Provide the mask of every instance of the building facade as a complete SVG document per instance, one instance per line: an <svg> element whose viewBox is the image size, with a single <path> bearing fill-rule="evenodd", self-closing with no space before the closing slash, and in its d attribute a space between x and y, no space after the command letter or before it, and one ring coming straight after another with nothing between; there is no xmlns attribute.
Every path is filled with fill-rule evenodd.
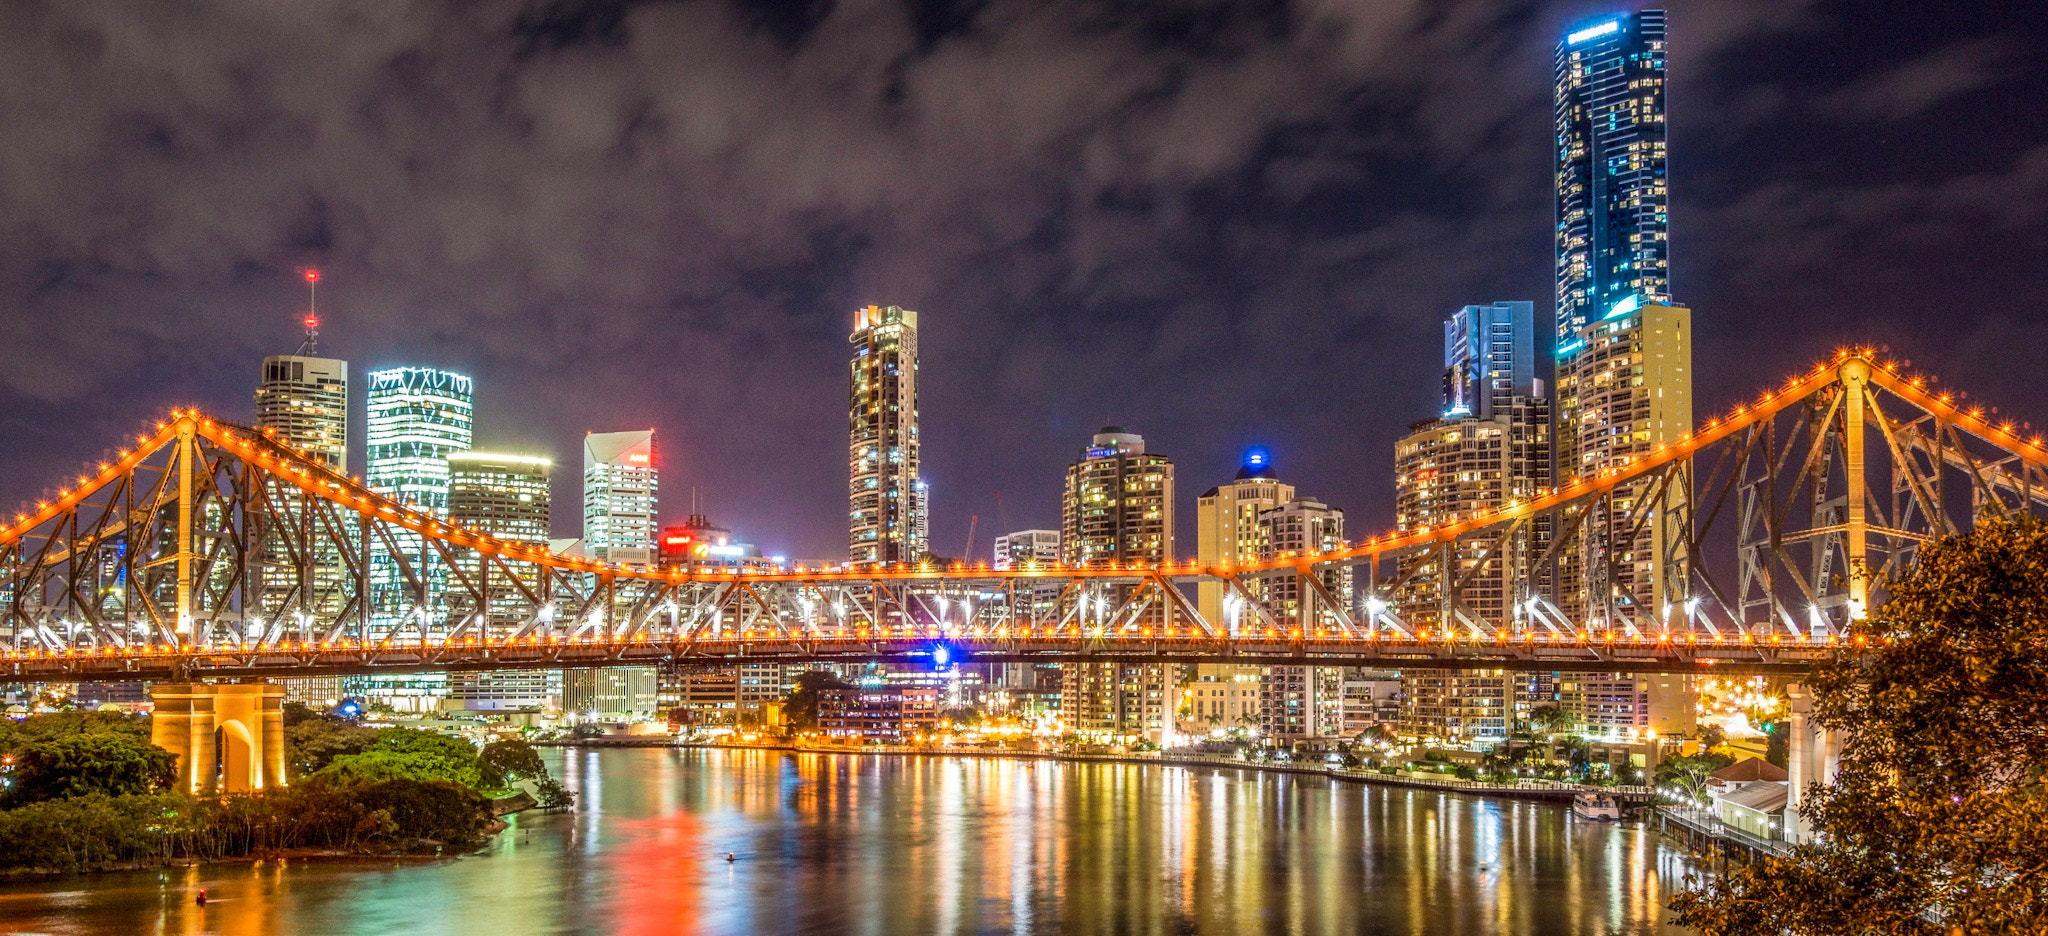
<svg viewBox="0 0 2048 936"><path fill-rule="evenodd" d="M1665 11L1645 10L1584 23L1568 32L1556 48L1554 61L1557 335L1562 363L1579 332L1624 298L1670 301L1665 84Z"/></svg>
<svg viewBox="0 0 2048 936"><path fill-rule="evenodd" d="M473 437L473 383L468 376L433 368L401 367L370 372L366 394L366 462L363 482L372 489L445 518L447 514L450 474L448 455L471 449Z"/></svg>
<svg viewBox="0 0 2048 936"><path fill-rule="evenodd" d="M1438 417L1415 424L1395 446L1396 528L1401 531L1439 527L1536 497L1553 483L1551 410L1544 361L1540 361L1532 302L1498 302L1464 307L1447 318L1444 328L1443 406ZM1552 521L1542 517L1503 538L1468 537L1457 543L1451 571L1464 579L1454 607L1438 555L1425 553L1402 560L1403 572L1420 565L1399 594L1389 596L1398 613L1411 627L1514 628L1524 619L1526 599L1548 594L1555 579L1553 564L1544 560L1552 539Z"/></svg>
<svg viewBox="0 0 2048 936"><path fill-rule="evenodd" d="M993 569L1000 571L1026 567L1030 563L1048 566L1061 560L1061 533L1056 530L1024 530L997 536L994 546Z"/></svg>
<svg viewBox="0 0 2048 936"><path fill-rule="evenodd" d="M1592 466L1579 446L1588 433L1576 359L1585 347L1585 331L1625 303L1671 302L1666 122L1666 14L1660 9L1583 22L1568 32L1556 48L1554 63L1554 107L1556 146L1556 259L1557 463L1560 480L1584 473Z"/></svg>
<svg viewBox="0 0 2048 936"><path fill-rule="evenodd" d="M309 335L299 354L265 357L255 396L255 427L283 444L341 473L348 470L348 376L346 360L313 356L314 341L309 318ZM338 611L343 601L338 551L322 543L300 560L308 564L304 570L293 566L292 551L274 542L263 549L265 605L275 613L288 613L287 609L313 609L323 615ZM313 677L282 680L289 700L332 706L342 695L338 677ZM274 491L281 512L292 514L295 500L281 487Z"/></svg>
<svg viewBox="0 0 2048 936"><path fill-rule="evenodd" d="M938 688L898 685L819 690L818 719L821 733L831 738L871 740L887 743L900 743L934 731L938 727L941 695Z"/></svg>
<svg viewBox="0 0 2048 936"><path fill-rule="evenodd" d="M849 339L855 348L850 367L849 444L849 560L856 562L915 562L930 549L924 539L929 526L923 501L927 492L920 479L917 382L918 360L918 313L899 306L870 306L856 311L854 330Z"/></svg>
<svg viewBox="0 0 2048 936"><path fill-rule="evenodd" d="M468 451L449 454L449 522L488 534L502 540L543 544L550 540L550 487L551 461L545 457L503 453Z"/></svg>
<svg viewBox="0 0 2048 936"><path fill-rule="evenodd" d="M1255 562L1268 554L1265 526L1260 522L1261 513L1294 499L1295 488L1278 480L1269 452L1257 448L1247 451L1232 482L1208 490L1198 497L1196 559L1204 566L1237 565ZM1212 627L1234 633L1242 622L1242 595L1226 601L1225 587L1222 582L1204 581L1197 585L1197 610ZM1253 579L1244 585L1256 593L1265 583Z"/></svg>
<svg viewBox="0 0 2048 936"><path fill-rule="evenodd" d="M1062 559L1060 530L1024 530L1001 535L995 539L993 568L998 571L1035 567L1049 568ZM1010 593L1019 606L1013 610L1019 619L1050 623L1059 619L1061 586L1055 582L1039 584L1018 582Z"/></svg>
<svg viewBox="0 0 2048 936"><path fill-rule="evenodd" d="M255 428L272 432L279 441L340 472L347 473L348 413L348 387L347 362L339 359L299 355L281 355L264 358L262 379L255 394Z"/></svg>
<svg viewBox="0 0 2048 936"><path fill-rule="evenodd" d="M1622 468L1692 433L1691 315L1686 308L1625 300L1603 318L1580 331L1581 349L1569 363L1577 408L1575 458L1565 480ZM1682 483L1658 488L1652 479L1617 488L1609 508L1596 509L1564 547L1559 604L1568 616L1596 627L1651 627L1664 621L1687 599L1688 573L1681 547L1691 491Z"/></svg>
<svg viewBox="0 0 2048 936"><path fill-rule="evenodd" d="M1174 465L1166 456L1147 452L1142 436L1112 426L1095 435L1092 444L1068 470L1063 503L1062 549L1066 562L1083 564L1105 562L1160 564L1174 560Z"/></svg>
<svg viewBox="0 0 2048 936"><path fill-rule="evenodd" d="M584 447L583 544L587 555L604 562L646 565L654 561L659 501L658 459L654 429L633 431L587 434Z"/></svg>
<svg viewBox="0 0 2048 936"><path fill-rule="evenodd" d="M1172 462L1163 455L1147 452L1142 436L1108 426L1067 470L1060 548L1069 564L1112 562L1154 565L1171 562L1174 556L1174 475ZM1170 694L1178 680L1164 665L1102 664L1074 664L1062 688L1062 712L1069 726L1083 733L1109 738L1144 737L1157 741L1171 736L1173 711ZM1162 604L1153 601L1136 614L1113 620L1133 589L1127 584L1084 593L1080 623L1083 628L1134 627L1164 621Z"/></svg>
<svg viewBox="0 0 2048 936"><path fill-rule="evenodd" d="M511 542L546 544L550 538L550 460L540 456L470 451L450 454L449 522ZM493 712L542 710L561 707L562 677L559 670L506 670L449 673L446 708L456 711ZM493 636L509 635L523 620L526 608L517 586L507 581L492 586L488 629ZM468 572L475 581L483 582L504 576L504 569L493 569L491 578L481 575L483 560L479 555ZM515 565L513 573L529 591L537 585L538 573ZM464 607L467 596L451 593L451 606Z"/></svg>
<svg viewBox="0 0 2048 936"><path fill-rule="evenodd" d="M1272 666L1263 667L1261 729L1274 740L1290 741L1332 737L1342 733L1344 722L1342 667ZM1335 633L1341 616L1348 613L1352 602L1351 568L1333 565L1322 568L1312 580L1286 574L1265 581L1263 600L1281 628L1312 636L1320 629ZM1262 557L1268 560L1340 550L1345 546L1343 512L1311 498L1295 498L1258 512Z"/></svg>

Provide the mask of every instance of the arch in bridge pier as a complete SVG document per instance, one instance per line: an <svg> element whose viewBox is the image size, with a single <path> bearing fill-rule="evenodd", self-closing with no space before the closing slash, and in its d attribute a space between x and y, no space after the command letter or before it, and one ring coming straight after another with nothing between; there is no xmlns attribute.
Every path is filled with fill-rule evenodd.
<svg viewBox="0 0 2048 936"><path fill-rule="evenodd" d="M285 783L282 711L283 687L264 683L242 684L179 683L153 685L152 743L177 755L179 783L190 793L243 792Z"/></svg>

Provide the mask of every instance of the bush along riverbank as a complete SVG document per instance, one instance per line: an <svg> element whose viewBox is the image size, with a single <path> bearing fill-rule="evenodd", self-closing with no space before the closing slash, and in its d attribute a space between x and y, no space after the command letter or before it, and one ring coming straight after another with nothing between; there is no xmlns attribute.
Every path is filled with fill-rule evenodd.
<svg viewBox="0 0 2048 936"><path fill-rule="evenodd" d="M565 808L571 799L530 746L516 740L493 742L480 750L464 740L403 728L372 729L298 709L287 713L287 761L292 783L281 787L209 798L174 792L175 758L148 743L148 720L121 714L52 713L0 725L0 871L61 873L301 853L361 855L431 853L474 848L505 825L498 816L530 805Z"/></svg>

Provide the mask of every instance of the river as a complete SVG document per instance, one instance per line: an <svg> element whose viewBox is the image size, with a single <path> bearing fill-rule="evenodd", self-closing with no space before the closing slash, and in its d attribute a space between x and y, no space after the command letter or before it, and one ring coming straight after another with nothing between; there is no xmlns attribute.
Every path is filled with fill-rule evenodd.
<svg viewBox="0 0 2048 936"><path fill-rule="evenodd" d="M1224 934L1234 933L1573 934L1674 932L1662 907L1691 864L1645 829L1578 821L1563 806L1476 798L1244 769L931 757L830 755L728 750L612 749L548 751L551 766L581 797L577 812L554 815L522 814L481 853L440 860L297 859L0 883L0 932L132 936L139 934L530 934L977 933ZM202 885L210 897L203 909L192 898Z"/></svg>

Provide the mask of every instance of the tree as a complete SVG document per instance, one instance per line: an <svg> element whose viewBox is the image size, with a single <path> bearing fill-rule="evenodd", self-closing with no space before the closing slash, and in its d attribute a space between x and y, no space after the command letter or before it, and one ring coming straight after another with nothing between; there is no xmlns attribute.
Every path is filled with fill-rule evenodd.
<svg viewBox="0 0 2048 936"><path fill-rule="evenodd" d="M523 740L508 739L488 743L479 754L479 761L487 771L495 771L509 782L527 779L544 779L550 775L544 762L534 748Z"/></svg>
<svg viewBox="0 0 2048 936"><path fill-rule="evenodd" d="M377 742L378 732L339 718L318 715L286 726L285 733L288 766L294 779L312 774L326 767L338 757L366 752Z"/></svg>
<svg viewBox="0 0 2048 936"><path fill-rule="evenodd" d="M1556 734L1571 731L1575 726L1576 720L1572 714L1555 705L1546 705L1533 708L1529 714L1529 720L1537 729L1547 734Z"/></svg>
<svg viewBox="0 0 2048 936"><path fill-rule="evenodd" d="M1675 897L1676 922L1708 934L1773 934L2041 932L2048 929L2048 645L2048 524L2025 519L1981 522L1973 532L1923 545L1916 569L1890 585L1890 600L1852 631L1867 647L1817 671L1810 681L1816 720L1843 738L1839 771L1829 784L1813 787L1803 816L1818 836L1786 857L1731 869L1709 885Z"/></svg>
<svg viewBox="0 0 2048 936"><path fill-rule="evenodd" d="M94 732L65 735L28 742L15 753L15 763L3 801L10 807L47 800L95 794L114 796L149 793L169 788L176 780L176 755L124 733Z"/></svg>
<svg viewBox="0 0 2048 936"><path fill-rule="evenodd" d="M1382 748L1391 748L1396 744L1397 738L1392 732L1382 725L1375 724L1367 727L1361 731L1357 738L1358 744Z"/></svg>
<svg viewBox="0 0 2048 936"><path fill-rule="evenodd" d="M332 782L351 784L377 783L397 778L422 782L437 780L452 782L473 789L498 789L504 784L504 776L483 764L476 748L465 741L415 729L389 728L376 731L374 743L360 753L340 755L316 774Z"/></svg>
<svg viewBox="0 0 2048 936"><path fill-rule="evenodd" d="M1675 757L1663 761L1657 766L1654 776L1654 785L1675 787L1690 800L1698 801L1707 799L1707 780L1712 773L1733 763L1735 759L1729 755L1703 752L1697 755Z"/></svg>
<svg viewBox="0 0 2048 936"><path fill-rule="evenodd" d="M853 688L831 673L823 670L811 670L798 675L795 688L786 697L783 710L785 722L792 730L798 732L816 730L818 726L818 706L820 693L825 690Z"/></svg>

